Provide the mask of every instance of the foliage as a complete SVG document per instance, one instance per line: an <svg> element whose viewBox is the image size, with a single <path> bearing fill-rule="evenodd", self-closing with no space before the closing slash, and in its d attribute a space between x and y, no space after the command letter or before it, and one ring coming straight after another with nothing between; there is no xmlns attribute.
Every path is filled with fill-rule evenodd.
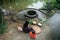
<svg viewBox="0 0 60 40"><path fill-rule="evenodd" d="M5 21L4 20L2 25L0 22L0 35L4 33L6 31L7 25Z"/></svg>
<svg viewBox="0 0 60 40"><path fill-rule="evenodd" d="M6 22L7 21L3 20L3 13L0 7L0 35L4 33L6 29L7 25L6 26Z"/></svg>
<svg viewBox="0 0 60 40"><path fill-rule="evenodd" d="M6 9L10 9L19 10L25 8L29 5L33 3L33 1L31 0L0 0L0 3L1 7L2 7Z"/></svg>
<svg viewBox="0 0 60 40"><path fill-rule="evenodd" d="M43 8L48 9L60 9L60 0L52 0L45 2L45 3ZM45 0L45 1L46 1L47 0Z"/></svg>
<svg viewBox="0 0 60 40"><path fill-rule="evenodd" d="M48 17L50 17L54 15L54 11L58 9L60 9L60 0L43 0L44 4L45 3L42 8L43 9L47 9L43 11L47 12L46 13Z"/></svg>

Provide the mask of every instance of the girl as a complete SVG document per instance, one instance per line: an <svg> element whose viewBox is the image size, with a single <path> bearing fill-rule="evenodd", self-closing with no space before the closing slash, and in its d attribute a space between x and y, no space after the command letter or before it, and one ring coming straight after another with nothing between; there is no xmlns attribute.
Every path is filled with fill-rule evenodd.
<svg viewBox="0 0 60 40"><path fill-rule="evenodd" d="M29 33L30 37L33 39L35 39L37 36L35 31L33 30L32 29Z"/></svg>

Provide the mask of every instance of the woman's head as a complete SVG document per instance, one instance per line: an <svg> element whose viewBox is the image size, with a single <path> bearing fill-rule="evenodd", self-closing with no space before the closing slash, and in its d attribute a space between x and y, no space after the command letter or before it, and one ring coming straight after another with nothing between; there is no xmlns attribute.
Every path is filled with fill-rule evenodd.
<svg viewBox="0 0 60 40"><path fill-rule="evenodd" d="M30 22L26 21L23 26L26 27L27 27L29 23Z"/></svg>
<svg viewBox="0 0 60 40"><path fill-rule="evenodd" d="M25 24L29 24L29 21L26 21Z"/></svg>

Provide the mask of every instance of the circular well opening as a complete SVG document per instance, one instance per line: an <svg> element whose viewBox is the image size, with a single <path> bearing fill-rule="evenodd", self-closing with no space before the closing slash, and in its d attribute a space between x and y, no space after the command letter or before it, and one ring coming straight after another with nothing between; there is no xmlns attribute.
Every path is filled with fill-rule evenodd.
<svg viewBox="0 0 60 40"><path fill-rule="evenodd" d="M35 15L37 13L35 11L31 10L26 13L29 15Z"/></svg>

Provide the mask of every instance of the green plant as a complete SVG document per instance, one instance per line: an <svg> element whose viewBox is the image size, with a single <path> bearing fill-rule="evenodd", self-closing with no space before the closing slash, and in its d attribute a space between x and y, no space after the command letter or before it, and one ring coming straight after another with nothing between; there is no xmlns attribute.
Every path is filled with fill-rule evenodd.
<svg viewBox="0 0 60 40"><path fill-rule="evenodd" d="M0 7L0 35L4 33L7 27L7 24L5 20L3 20L3 13Z"/></svg>

